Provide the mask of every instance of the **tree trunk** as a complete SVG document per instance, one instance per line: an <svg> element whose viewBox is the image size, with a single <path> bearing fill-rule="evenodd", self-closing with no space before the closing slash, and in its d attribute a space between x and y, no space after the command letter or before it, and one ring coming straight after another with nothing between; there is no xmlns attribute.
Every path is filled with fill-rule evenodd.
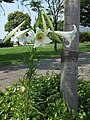
<svg viewBox="0 0 90 120"><path fill-rule="evenodd" d="M58 41L54 40L54 51L57 51L57 42ZM57 31L57 20L55 18L54 23L55 23L54 26L55 31Z"/></svg>
<svg viewBox="0 0 90 120"><path fill-rule="evenodd" d="M54 51L57 51L57 42L58 41L54 40Z"/></svg>
<svg viewBox="0 0 90 120"><path fill-rule="evenodd" d="M63 45L61 55L61 83L60 85L63 96L63 98L66 103L68 107L69 112L71 113L73 109L74 110L77 111L78 101L77 91L78 85L78 51L79 35L79 25L80 9L80 1L78 0L65 0L64 5L65 3L64 19L65 17L64 22L64 31L68 31L73 29L72 24L76 25L77 29L76 37L75 38L70 47L71 48L66 48L65 45L67 44L65 40L63 40Z"/></svg>

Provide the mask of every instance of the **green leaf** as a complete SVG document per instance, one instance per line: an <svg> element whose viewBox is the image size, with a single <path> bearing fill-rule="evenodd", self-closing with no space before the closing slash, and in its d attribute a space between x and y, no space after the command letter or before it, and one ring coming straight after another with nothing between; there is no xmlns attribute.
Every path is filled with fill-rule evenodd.
<svg viewBox="0 0 90 120"><path fill-rule="evenodd" d="M44 31L48 30L47 29L46 22L42 13L42 20Z"/></svg>
<svg viewBox="0 0 90 120"><path fill-rule="evenodd" d="M7 42L17 31L25 22L26 21L23 22L10 32L3 41L3 43Z"/></svg>

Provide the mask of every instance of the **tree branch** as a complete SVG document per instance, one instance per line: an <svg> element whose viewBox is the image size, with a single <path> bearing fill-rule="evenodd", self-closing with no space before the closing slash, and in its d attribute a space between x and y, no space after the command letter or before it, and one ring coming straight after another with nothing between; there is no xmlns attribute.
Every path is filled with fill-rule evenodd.
<svg viewBox="0 0 90 120"><path fill-rule="evenodd" d="M51 7L50 2L49 0L44 0L48 3L52 16L54 15L54 14Z"/></svg>

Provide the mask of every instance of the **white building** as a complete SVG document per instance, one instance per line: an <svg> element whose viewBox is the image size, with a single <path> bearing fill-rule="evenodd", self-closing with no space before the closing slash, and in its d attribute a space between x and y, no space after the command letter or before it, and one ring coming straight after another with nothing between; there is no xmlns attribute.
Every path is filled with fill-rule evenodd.
<svg viewBox="0 0 90 120"><path fill-rule="evenodd" d="M81 33L82 32L90 32L90 28L88 26L86 27L80 25L79 28Z"/></svg>
<svg viewBox="0 0 90 120"><path fill-rule="evenodd" d="M2 39L0 39L0 44L2 41Z"/></svg>

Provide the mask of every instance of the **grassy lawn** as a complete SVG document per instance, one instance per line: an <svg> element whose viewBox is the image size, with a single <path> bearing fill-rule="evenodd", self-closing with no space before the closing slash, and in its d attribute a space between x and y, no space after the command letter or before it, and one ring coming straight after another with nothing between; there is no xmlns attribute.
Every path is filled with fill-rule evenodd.
<svg viewBox="0 0 90 120"><path fill-rule="evenodd" d="M82 52L90 52L90 43L80 43L79 46L79 51Z"/></svg>
<svg viewBox="0 0 90 120"><path fill-rule="evenodd" d="M0 48L0 67L3 66L9 65L22 63L26 63L28 61L29 55L29 47L27 46L21 46L23 47L19 47L5 48ZM38 59L53 58L58 58L60 57L61 45L62 44L58 44L58 50L56 53L53 49L53 44L50 44L46 46L46 48L41 47L41 46L36 49L36 58ZM85 51L90 52L90 43L81 43L79 46L79 50L80 52L84 52Z"/></svg>

